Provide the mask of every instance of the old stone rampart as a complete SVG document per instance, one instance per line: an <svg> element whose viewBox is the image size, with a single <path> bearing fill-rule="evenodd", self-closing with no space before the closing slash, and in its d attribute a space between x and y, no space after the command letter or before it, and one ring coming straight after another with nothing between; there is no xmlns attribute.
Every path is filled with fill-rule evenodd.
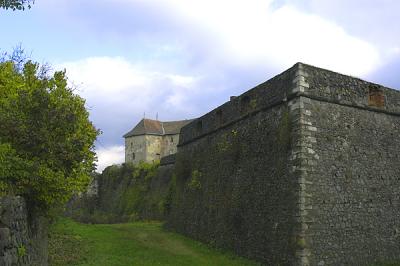
<svg viewBox="0 0 400 266"><path fill-rule="evenodd" d="M299 143L303 150L300 156L303 169L299 172L302 195L302 203L301 207L304 241L304 254L311 265L368 265L378 261L390 261L399 260L400 240L398 233L400 226L400 163L400 138L400 92L358 79L309 66L303 64L304 96L298 99L299 104L301 137Z"/></svg>
<svg viewBox="0 0 400 266"><path fill-rule="evenodd" d="M14 197L9 196L0 198L0 266L28 265L43 266L47 265L47 223L45 219L41 217L36 217L29 215L26 206L25 200L20 197Z"/></svg>
<svg viewBox="0 0 400 266"><path fill-rule="evenodd" d="M174 166L174 157L170 156L162 161L159 166L145 163L137 165L130 164L114 165L106 168L103 173L96 176L94 181L97 185L96 194L92 193L87 193L73 199L67 206L67 215L81 222L90 223L117 223L141 220L164 220L166 209L170 207L167 201L170 196L170 182L172 178Z"/></svg>
<svg viewBox="0 0 400 266"><path fill-rule="evenodd" d="M288 102L295 94L293 81L297 70L293 68L245 93L198 119L182 129L175 167L176 177L176 191L167 226L189 236L222 248L231 249L240 255L259 260L270 265L294 265L297 259L296 254L298 242L296 238L300 229L297 204L299 200L298 181L291 171L293 164L287 160L291 150L291 132L295 120L291 115Z"/></svg>
<svg viewBox="0 0 400 266"><path fill-rule="evenodd" d="M175 168L176 176L175 193L167 223L168 227L192 237L219 247L230 249L241 255L258 260L268 265L366 265L379 261L399 260L400 200L400 166L399 161L400 139L400 92L355 78L299 63L290 69L219 107L182 128Z"/></svg>

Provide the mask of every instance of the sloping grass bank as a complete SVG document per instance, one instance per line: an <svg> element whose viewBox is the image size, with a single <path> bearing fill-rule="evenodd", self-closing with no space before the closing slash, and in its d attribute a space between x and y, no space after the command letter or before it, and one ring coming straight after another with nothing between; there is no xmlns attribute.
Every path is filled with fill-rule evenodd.
<svg viewBox="0 0 400 266"><path fill-rule="evenodd" d="M151 222L141 222L122 224L113 224L109 225L101 224L94 225L88 224L80 224L68 219L60 219L51 229L49 243L50 266L65 265L105 265L109 266L116 265L120 266L127 265L189 265L193 266L200 265L257 265L249 261L228 253L220 252L210 248L205 245L174 233L165 231L161 227L161 223Z"/></svg>

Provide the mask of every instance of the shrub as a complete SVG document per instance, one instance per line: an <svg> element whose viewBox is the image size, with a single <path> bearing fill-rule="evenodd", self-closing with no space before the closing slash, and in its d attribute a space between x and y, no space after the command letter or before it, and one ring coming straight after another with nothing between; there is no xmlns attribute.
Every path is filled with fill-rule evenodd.
<svg viewBox="0 0 400 266"><path fill-rule="evenodd" d="M94 168L95 154L93 150L95 140L99 132L95 128L89 120L89 115L85 107L85 101L79 96L74 94L73 89L67 87L67 79L64 71L59 71L50 76L46 69L33 62L29 61L20 66L14 61L2 61L0 65L0 189L2 193L20 195L26 198L30 208L34 207L39 210L48 213L49 209L63 204L74 194L84 190L90 181L90 174Z"/></svg>
<svg viewBox="0 0 400 266"><path fill-rule="evenodd" d="M197 190L201 189L201 184L199 179L201 176L201 172L197 170L194 170L192 173L191 178L187 184L188 188L192 190Z"/></svg>

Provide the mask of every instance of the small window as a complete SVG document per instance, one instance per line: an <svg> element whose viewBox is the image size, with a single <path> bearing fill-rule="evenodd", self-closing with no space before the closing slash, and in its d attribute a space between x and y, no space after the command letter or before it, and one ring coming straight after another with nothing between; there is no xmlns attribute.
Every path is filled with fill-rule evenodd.
<svg viewBox="0 0 400 266"><path fill-rule="evenodd" d="M135 160L135 153L132 153L131 157L132 155L132 160Z"/></svg>
<svg viewBox="0 0 400 266"><path fill-rule="evenodd" d="M370 106L379 107L383 107L385 104L385 98L383 92L380 88L376 87L371 87L370 89L369 87L368 104Z"/></svg>
<svg viewBox="0 0 400 266"><path fill-rule="evenodd" d="M217 125L222 125L224 123L223 118L223 114L221 109L217 110L216 113Z"/></svg>
<svg viewBox="0 0 400 266"><path fill-rule="evenodd" d="M248 112L250 108L250 98L249 96L245 96L241 99L240 104L240 110L242 114L244 114Z"/></svg>
<svg viewBox="0 0 400 266"><path fill-rule="evenodd" d="M173 137L170 138L170 139L171 144L172 143L174 142Z"/></svg>
<svg viewBox="0 0 400 266"><path fill-rule="evenodd" d="M201 134L203 129L203 124L201 120L199 120L196 125L196 130L197 134Z"/></svg>

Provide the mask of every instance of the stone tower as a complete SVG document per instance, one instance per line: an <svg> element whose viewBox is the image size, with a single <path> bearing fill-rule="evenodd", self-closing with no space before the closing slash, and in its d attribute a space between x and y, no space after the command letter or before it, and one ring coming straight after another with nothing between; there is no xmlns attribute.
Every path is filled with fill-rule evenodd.
<svg viewBox="0 0 400 266"><path fill-rule="evenodd" d="M139 163L140 161L151 162L158 160L165 156L176 153L179 140L180 129L193 120L188 120L164 122L156 120L146 119L142 119L134 128L123 136L125 139L125 162L131 162L135 164Z"/></svg>

